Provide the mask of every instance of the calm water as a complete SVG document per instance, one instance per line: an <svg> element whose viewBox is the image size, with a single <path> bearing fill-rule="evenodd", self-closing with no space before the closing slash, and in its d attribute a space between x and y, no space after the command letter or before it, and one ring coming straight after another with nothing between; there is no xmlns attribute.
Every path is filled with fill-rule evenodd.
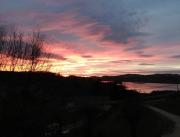
<svg viewBox="0 0 180 137"><path fill-rule="evenodd" d="M123 82L123 86L124 85L129 89L134 89L140 92L145 93L149 93L156 90L156 91L159 90L157 91L170 90L177 90L177 84L169 84L153 83L141 83L127 82ZM180 88L180 85L179 86Z"/></svg>

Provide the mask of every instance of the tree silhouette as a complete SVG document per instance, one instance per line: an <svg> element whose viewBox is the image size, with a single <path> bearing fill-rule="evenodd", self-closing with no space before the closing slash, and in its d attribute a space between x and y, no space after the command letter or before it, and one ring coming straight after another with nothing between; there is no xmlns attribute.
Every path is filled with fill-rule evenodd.
<svg viewBox="0 0 180 137"><path fill-rule="evenodd" d="M1 25L0 28L0 70L17 71L32 71L30 72L39 71L47 71L50 69L50 65L48 65L50 55L49 53L45 51L44 44L45 39L44 38L40 31L35 31L29 34L26 34L23 32L18 31L15 26L5 26Z"/></svg>

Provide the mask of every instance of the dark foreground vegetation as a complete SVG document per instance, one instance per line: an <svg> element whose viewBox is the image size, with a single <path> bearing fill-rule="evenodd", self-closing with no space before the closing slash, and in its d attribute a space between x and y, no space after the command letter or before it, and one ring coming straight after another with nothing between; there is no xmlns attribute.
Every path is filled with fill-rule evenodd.
<svg viewBox="0 0 180 137"><path fill-rule="evenodd" d="M173 97L180 101L179 93L173 92L166 92L162 93L155 92L148 95L126 90L122 85L118 85L115 83L101 83L98 79L90 78L83 78L72 76L68 77L64 77L51 73L46 73L38 72L40 73L22 72L18 73L14 72L0 72L0 130L1 128L0 136L3 137L113 137L117 136L130 137L159 137L172 131L174 126L173 122L167 118L147 108L147 105L154 105L167 108L172 104ZM172 101L166 106L164 105L170 100ZM161 101L162 97L165 99Z"/></svg>

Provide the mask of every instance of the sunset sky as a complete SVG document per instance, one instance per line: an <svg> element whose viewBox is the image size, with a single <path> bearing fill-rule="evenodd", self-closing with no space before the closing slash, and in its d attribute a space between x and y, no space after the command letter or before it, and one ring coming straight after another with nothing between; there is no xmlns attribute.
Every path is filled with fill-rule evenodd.
<svg viewBox="0 0 180 137"><path fill-rule="evenodd" d="M46 37L46 45L52 54L53 67L52 72L59 72L65 75L78 75L82 76L103 75L115 75L129 73L139 73L143 74L156 73L180 73L180 0L0 0L0 24L16 24L19 29L27 32L34 29L39 28Z"/></svg>

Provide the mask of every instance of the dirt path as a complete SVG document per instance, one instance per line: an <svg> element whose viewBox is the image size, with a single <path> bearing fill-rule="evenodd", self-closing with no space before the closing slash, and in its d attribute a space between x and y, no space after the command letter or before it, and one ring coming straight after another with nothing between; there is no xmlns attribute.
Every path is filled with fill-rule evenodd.
<svg viewBox="0 0 180 137"><path fill-rule="evenodd" d="M161 109L155 107L149 106L150 109L159 113L165 116L171 120L175 123L175 127L173 133L166 135L162 136L165 137L180 137L180 116L175 115L167 112Z"/></svg>

